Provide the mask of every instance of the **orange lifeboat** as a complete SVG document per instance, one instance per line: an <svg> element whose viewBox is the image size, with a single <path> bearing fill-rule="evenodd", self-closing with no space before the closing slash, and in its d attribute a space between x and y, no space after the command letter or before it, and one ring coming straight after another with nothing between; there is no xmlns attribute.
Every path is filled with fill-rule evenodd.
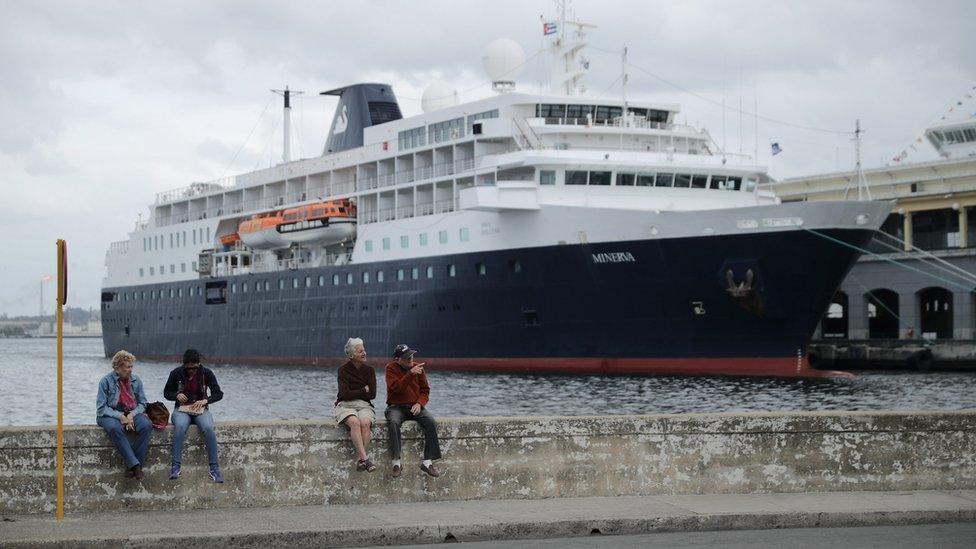
<svg viewBox="0 0 976 549"><path fill-rule="evenodd" d="M237 242L241 240L239 234L236 232L221 236L219 240L220 240L221 244L225 246L233 246Z"/></svg>
<svg viewBox="0 0 976 549"><path fill-rule="evenodd" d="M289 243L283 239L277 229L282 222L282 215L278 212L258 214L249 219L241 222L238 228L240 239L248 246L255 249L272 249L289 247Z"/></svg>
<svg viewBox="0 0 976 549"><path fill-rule="evenodd" d="M306 245L326 246L354 240L356 232L356 209L354 204L347 199L310 204L287 209L282 212L282 223L278 226L278 231L284 239L290 242Z"/></svg>

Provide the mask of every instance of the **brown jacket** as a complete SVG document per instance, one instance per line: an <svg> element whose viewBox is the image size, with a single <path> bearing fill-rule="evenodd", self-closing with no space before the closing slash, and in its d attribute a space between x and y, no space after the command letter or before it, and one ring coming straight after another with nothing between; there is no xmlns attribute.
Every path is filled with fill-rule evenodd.
<svg viewBox="0 0 976 549"><path fill-rule="evenodd" d="M336 402L360 399L370 401L376 397L376 378L374 369L366 363L357 364L350 359L338 369L338 390ZM366 391L365 386L368 386L370 390Z"/></svg>
<svg viewBox="0 0 976 549"><path fill-rule="evenodd" d="M404 369L394 361L386 365L385 378L387 389L387 405L412 405L417 403L425 407L429 401L430 388L427 379L426 372L416 375Z"/></svg>

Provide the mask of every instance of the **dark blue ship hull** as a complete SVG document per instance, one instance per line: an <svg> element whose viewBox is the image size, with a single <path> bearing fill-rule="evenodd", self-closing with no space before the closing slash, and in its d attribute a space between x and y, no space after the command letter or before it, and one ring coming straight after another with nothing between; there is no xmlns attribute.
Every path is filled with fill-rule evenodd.
<svg viewBox="0 0 976 549"><path fill-rule="evenodd" d="M551 246L353 265L104 289L102 308L103 341L106 357L123 348L142 358L174 360L188 347L199 349L211 362L339 364L348 337L362 337L373 356L386 357L398 342L418 348L430 367L490 371L718 375L823 376L809 367L803 352L833 293L858 257L856 252L804 230L754 234ZM871 239L872 230L825 230L821 233L862 248Z"/></svg>

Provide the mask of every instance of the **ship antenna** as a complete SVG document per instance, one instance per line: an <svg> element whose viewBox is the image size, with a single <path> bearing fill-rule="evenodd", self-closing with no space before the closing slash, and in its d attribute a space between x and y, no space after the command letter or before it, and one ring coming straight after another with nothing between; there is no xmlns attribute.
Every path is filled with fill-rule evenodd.
<svg viewBox="0 0 976 549"><path fill-rule="evenodd" d="M856 180L858 201L864 200L862 193L862 188L868 200L873 200L862 168L861 147L861 135L865 131L861 129L859 119L857 119L855 127L854 136L856 155L856 169L855 178ZM847 186L844 197L846 201L850 189L850 185Z"/></svg>
<svg viewBox="0 0 976 549"><path fill-rule="evenodd" d="M290 115L291 111L290 100L290 96L293 94L299 95L305 93L302 91L294 91L289 89L287 85L284 90L279 90L275 89L269 90L283 97L284 101L283 134L283 150L282 159L284 163L290 162Z"/></svg>
<svg viewBox="0 0 976 549"><path fill-rule="evenodd" d="M623 105L620 127L620 149L623 150L624 129L628 124L628 106L626 93L627 89L628 75L626 70L628 49L626 45L622 49L621 67L622 73L621 77L622 81L622 107Z"/></svg>

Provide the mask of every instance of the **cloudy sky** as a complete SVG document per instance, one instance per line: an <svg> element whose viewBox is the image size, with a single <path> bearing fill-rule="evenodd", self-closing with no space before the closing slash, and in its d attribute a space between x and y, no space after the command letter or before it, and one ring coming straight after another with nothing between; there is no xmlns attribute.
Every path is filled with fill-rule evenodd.
<svg viewBox="0 0 976 549"><path fill-rule="evenodd" d="M543 45L540 16L554 14L552 2L539 0L376 2L67 2L7 0L0 2L0 229L8 251L0 273L0 314L37 314L40 277L53 271L55 238L69 240L72 306L97 306L105 250L111 241L124 239L157 192L268 166L281 157L280 104L268 89L288 85L307 94L295 102L293 156L319 155L336 100L317 96L317 92L362 80L391 82L406 116L420 112L419 98L428 83L442 79L462 91L462 102L490 95L480 60L483 47L497 37L510 37L521 44L530 58L519 81L519 89L535 91L545 79L545 55L534 55ZM760 162L777 178L850 168L854 160L850 136L796 128L800 125L845 132L860 118L865 129L865 164L879 166L914 142L928 124L976 86L976 37L972 30L976 4L966 1L727 1L575 2L578 17L599 26L591 35L589 94L619 98L620 48L628 45L631 67L627 97L681 103L679 120L709 128L716 141L730 151L751 153L758 141ZM767 122L721 109L724 103L786 123ZM771 159L768 145L775 140L786 151ZM929 159L932 151L919 151L906 161Z"/></svg>

